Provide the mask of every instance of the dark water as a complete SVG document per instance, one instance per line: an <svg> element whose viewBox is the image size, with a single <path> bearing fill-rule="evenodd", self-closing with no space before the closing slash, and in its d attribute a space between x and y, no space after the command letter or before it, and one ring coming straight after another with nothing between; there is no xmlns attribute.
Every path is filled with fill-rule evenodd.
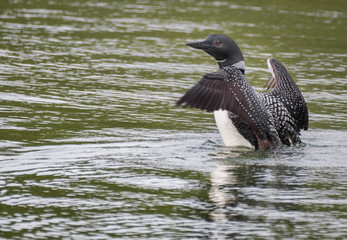
<svg viewBox="0 0 347 240"><path fill-rule="evenodd" d="M347 239L347 82L346 78L347 56L347 4L343 1L232 1L74 1L4 1L0 4L0 238L7 239L280 239ZM234 38L242 49L246 59L248 81L260 92L268 76L266 59L273 55L285 65L297 83L308 103L310 112L310 130L302 133L304 145L263 152L224 148L211 114L192 109L182 109L174 106L175 101L203 74L216 69L216 63L206 54L186 47L183 43L204 38L211 33L224 33Z"/></svg>

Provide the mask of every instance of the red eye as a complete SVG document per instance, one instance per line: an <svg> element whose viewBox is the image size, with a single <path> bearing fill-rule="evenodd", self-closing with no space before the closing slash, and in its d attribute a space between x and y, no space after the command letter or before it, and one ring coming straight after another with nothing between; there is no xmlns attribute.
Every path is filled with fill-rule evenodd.
<svg viewBox="0 0 347 240"><path fill-rule="evenodd" d="M217 46L221 45L220 44L220 41L219 40L216 42Z"/></svg>

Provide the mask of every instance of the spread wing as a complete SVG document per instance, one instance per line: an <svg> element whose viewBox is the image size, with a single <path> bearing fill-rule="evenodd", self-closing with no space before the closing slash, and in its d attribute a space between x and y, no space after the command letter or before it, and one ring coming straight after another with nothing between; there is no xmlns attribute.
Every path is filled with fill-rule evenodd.
<svg viewBox="0 0 347 240"><path fill-rule="evenodd" d="M279 61L273 58L270 58L268 63L270 69L270 63L275 76L271 76L267 82L264 87L270 90L269 94L278 97L287 109L293 118L295 122L298 129L308 130L308 120L309 118L308 113L308 109L306 103L302 94L286 69Z"/></svg>
<svg viewBox="0 0 347 240"><path fill-rule="evenodd" d="M240 94L238 90L233 88L232 82L227 81L225 74L222 72L216 72L214 73L205 74L201 80L197 83L178 101L177 101L176 105L181 105L185 107L189 106L190 107L196 108L210 112L221 109L224 110L229 110L238 115L243 113L240 110L240 105L236 99Z"/></svg>
<svg viewBox="0 0 347 240"><path fill-rule="evenodd" d="M278 145L278 137L274 129L271 128L272 124L267 112L261 101L242 73L238 70L233 68L228 72L224 72L220 70L217 72L204 75L202 79L189 90L186 93L176 104L185 107L193 107L211 112L220 109L229 111L238 116L247 124L256 135L258 139L260 148L264 143L266 148L272 148Z"/></svg>

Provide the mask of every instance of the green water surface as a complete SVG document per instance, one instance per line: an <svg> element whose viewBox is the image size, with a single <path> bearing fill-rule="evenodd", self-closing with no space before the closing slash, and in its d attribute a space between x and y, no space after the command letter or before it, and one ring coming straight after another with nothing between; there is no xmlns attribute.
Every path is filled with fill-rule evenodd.
<svg viewBox="0 0 347 240"><path fill-rule="evenodd" d="M245 1L163 1L141 0L134 1L32 0L0 1L0 238L8 239L347 239L347 158L347 73L347 2L341 0ZM247 68L246 75L248 80L257 91L262 91L269 75L266 62L267 57L275 57L285 65L306 99L310 113L309 131L301 133L304 145L264 152L224 148L211 113L175 107L175 101L205 73L215 71L218 65L206 53L186 47L185 43L203 39L211 33L225 33L237 42L244 54Z"/></svg>

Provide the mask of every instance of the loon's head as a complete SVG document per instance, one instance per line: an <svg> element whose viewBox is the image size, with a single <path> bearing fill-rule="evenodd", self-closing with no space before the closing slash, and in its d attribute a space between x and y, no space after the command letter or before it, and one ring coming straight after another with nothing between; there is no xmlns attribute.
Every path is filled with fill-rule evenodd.
<svg viewBox="0 0 347 240"><path fill-rule="evenodd" d="M223 67L229 65L233 65L242 61L244 61L243 55L240 49L234 40L227 36L223 34L214 34L207 36L206 40L185 44L193 48L200 49L206 52L212 56L216 59L220 67Z"/></svg>

